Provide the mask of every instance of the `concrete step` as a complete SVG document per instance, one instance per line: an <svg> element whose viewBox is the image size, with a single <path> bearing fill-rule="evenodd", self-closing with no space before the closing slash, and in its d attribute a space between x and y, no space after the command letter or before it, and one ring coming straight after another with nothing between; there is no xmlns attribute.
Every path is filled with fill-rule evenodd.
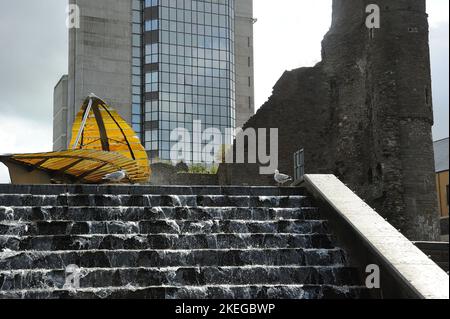
<svg viewBox="0 0 450 319"><path fill-rule="evenodd" d="M279 207L290 208L311 207L311 200L305 196L248 196L198 195L94 195L90 194L84 195L33 195L11 194L0 194L0 206L6 207L17 206L37 206L41 207L56 206L63 206L76 207L80 206L101 207L110 206L123 207L157 207L161 206L176 207L195 207L199 206L208 207Z"/></svg>
<svg viewBox="0 0 450 319"><path fill-rule="evenodd" d="M79 269L80 284L78 288L90 288L121 287L129 285L139 288L151 286L174 286L178 287L191 286L220 285L301 285L331 285L348 286L357 285L360 281L360 277L356 269L339 266L315 267L289 266L251 266L241 267L234 266L230 267L206 267L174 268L109 268ZM0 290L47 289L64 289L66 282L66 270L34 270L0 271Z"/></svg>
<svg viewBox="0 0 450 319"><path fill-rule="evenodd" d="M0 298L7 299L120 299L195 299L233 299L250 300L257 299L261 300L280 299L349 299L368 298L371 292L364 287L358 286L349 287L318 285L311 286L305 285L265 285L239 286L219 285L217 286L167 287L155 287L137 288L132 286L117 288L106 288L71 290L50 290L52 289L38 290L0 291Z"/></svg>
<svg viewBox="0 0 450 319"><path fill-rule="evenodd" d="M64 269L69 265L76 265L82 268L108 268L169 267L196 267L200 265L203 267L222 266L220 267L233 266L264 265L269 266L284 266L288 265L303 266L345 265L346 259L344 251L338 248L330 249L290 249L283 248L279 249L215 249L161 250L90 250L44 251L9 251L0 253L0 270L53 269Z"/></svg>
<svg viewBox="0 0 450 319"><path fill-rule="evenodd" d="M62 235L108 234L201 234L224 233L277 233L281 234L292 233L303 234L328 233L327 221L311 220L306 221L300 220L261 221L239 220L210 220L206 221L190 220L143 220L138 222L109 221L101 222L46 221L28 222L7 221L0 222L0 235L19 236Z"/></svg>
<svg viewBox="0 0 450 319"><path fill-rule="evenodd" d="M123 249L192 249L230 249L263 248L333 248L333 240L330 235L322 234L225 234L218 234L178 235L170 234L142 235L137 234L123 235L66 235L44 236L29 236L27 237L9 236L4 235L0 236L0 250L7 249L15 251L26 250L34 250L43 251L52 250L56 251L61 250L77 250L104 249L108 250ZM174 223L173 228L178 227Z"/></svg>
<svg viewBox="0 0 450 319"><path fill-rule="evenodd" d="M293 208L259 208L237 207L85 207L50 206L44 207L16 207L0 207L0 221L56 221L61 220L78 221L82 222L87 221L132 221L169 219L180 220L196 220L203 221L220 219L221 220L242 220L265 221L288 219L308 220L318 218L318 209L313 207Z"/></svg>

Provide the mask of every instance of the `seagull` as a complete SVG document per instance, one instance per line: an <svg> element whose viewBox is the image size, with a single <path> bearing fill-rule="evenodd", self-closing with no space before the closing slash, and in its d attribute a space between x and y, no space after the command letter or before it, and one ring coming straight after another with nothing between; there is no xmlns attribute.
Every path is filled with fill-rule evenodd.
<svg viewBox="0 0 450 319"><path fill-rule="evenodd" d="M103 180L111 182L120 182L128 176L124 170L121 170L110 174L105 175L103 178Z"/></svg>
<svg viewBox="0 0 450 319"><path fill-rule="evenodd" d="M282 185L288 182L293 180L292 177L289 176L285 174L279 174L281 173L277 170L276 169L274 176L274 180L279 184L277 185Z"/></svg>

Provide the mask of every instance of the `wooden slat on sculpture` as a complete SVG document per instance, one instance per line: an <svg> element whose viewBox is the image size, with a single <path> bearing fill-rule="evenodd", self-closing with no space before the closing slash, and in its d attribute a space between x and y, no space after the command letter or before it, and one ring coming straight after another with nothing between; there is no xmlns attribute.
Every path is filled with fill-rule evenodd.
<svg viewBox="0 0 450 319"><path fill-rule="evenodd" d="M127 173L127 177L122 183L144 183L149 181L150 171L147 154L135 132L120 116L116 111L96 96L90 95L85 101L75 120L72 131L73 135L69 151L29 154L21 154L0 156L0 160L10 169L11 180L12 184L38 184L48 182L81 183L103 183L102 177L107 174L123 170ZM85 116L88 108L89 114ZM86 121L83 126L84 117Z"/></svg>

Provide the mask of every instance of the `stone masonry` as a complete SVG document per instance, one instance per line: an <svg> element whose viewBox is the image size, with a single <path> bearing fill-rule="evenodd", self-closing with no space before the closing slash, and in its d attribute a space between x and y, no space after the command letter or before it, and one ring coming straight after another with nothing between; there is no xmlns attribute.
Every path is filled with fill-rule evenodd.
<svg viewBox="0 0 450 319"><path fill-rule="evenodd" d="M279 170L293 175L293 153L300 149L305 148L306 172L310 174L323 173L333 173L347 184L411 240L438 240L439 229L434 171L434 158L431 129L433 122L428 27L425 0L333 0L333 24L323 41L322 62L311 68L302 68L286 72L275 86L271 97L247 123L244 128L279 128ZM230 184L270 185L274 183L272 176L259 175L258 166L248 164L222 165L219 176L221 183ZM381 28L369 30L366 25L366 6L375 2L381 9Z"/></svg>

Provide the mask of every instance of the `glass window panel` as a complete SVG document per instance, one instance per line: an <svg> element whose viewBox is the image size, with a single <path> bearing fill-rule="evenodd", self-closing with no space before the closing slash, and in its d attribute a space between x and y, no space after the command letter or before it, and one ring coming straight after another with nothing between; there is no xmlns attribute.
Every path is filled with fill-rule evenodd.
<svg viewBox="0 0 450 319"><path fill-rule="evenodd" d="M136 86L140 86L141 84L141 77L139 76L132 76L132 85Z"/></svg>
<svg viewBox="0 0 450 319"><path fill-rule="evenodd" d="M132 122L135 123L141 123L141 119L140 115L133 115L132 118Z"/></svg>
<svg viewBox="0 0 450 319"><path fill-rule="evenodd" d="M135 24L135 22L132 26L132 32L136 34L140 34L141 32L141 24Z"/></svg>
<svg viewBox="0 0 450 319"><path fill-rule="evenodd" d="M141 112L141 105L139 104L133 104L132 106L132 110L133 114L140 114Z"/></svg>
<svg viewBox="0 0 450 319"><path fill-rule="evenodd" d="M139 48L133 47L132 51L133 57L141 57L141 49Z"/></svg>
<svg viewBox="0 0 450 319"><path fill-rule="evenodd" d="M133 9L132 14L132 22L134 23L138 23L140 24L142 20L142 16L140 11L134 11Z"/></svg>

